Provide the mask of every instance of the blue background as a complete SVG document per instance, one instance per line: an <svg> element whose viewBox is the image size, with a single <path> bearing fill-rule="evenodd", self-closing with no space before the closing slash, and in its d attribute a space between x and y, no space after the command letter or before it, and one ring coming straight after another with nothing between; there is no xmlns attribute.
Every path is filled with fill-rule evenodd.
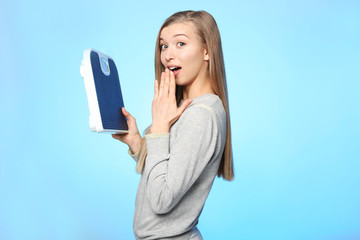
<svg viewBox="0 0 360 240"><path fill-rule="evenodd" d="M154 76L153 61L156 36L163 21L174 12L189 9L208 11L216 18L221 33L228 81L236 178L232 183L217 178L200 219L199 227L205 239L360 239L360 138L359 92L360 88L360 1L229 1L105 1L2 1L0 3L0 102L1 106L0 183L0 239L9 240L21 239L54 240L133 239L132 226L136 190L140 176L135 173L135 163L127 154L127 147L107 134L91 133L88 124L88 108L84 84L79 72L83 50L92 47L112 56L118 67L126 107L136 118L141 132L151 123L151 106Z"/></svg>

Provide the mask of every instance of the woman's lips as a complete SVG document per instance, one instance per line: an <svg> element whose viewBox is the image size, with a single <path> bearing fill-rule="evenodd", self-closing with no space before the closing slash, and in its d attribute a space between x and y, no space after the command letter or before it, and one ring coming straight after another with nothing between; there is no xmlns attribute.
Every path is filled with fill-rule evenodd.
<svg viewBox="0 0 360 240"><path fill-rule="evenodd" d="M177 69L173 71L175 77L180 73L181 69L181 68Z"/></svg>
<svg viewBox="0 0 360 240"><path fill-rule="evenodd" d="M177 76L179 73L181 69L181 67L177 66L171 66L167 68L174 73L174 76Z"/></svg>

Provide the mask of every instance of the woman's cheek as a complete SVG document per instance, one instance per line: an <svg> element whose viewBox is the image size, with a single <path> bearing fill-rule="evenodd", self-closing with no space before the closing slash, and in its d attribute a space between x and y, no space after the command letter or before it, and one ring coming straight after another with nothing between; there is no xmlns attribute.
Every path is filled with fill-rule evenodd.
<svg viewBox="0 0 360 240"><path fill-rule="evenodd" d="M163 52L161 52L160 55L160 60L163 66L165 66L166 62L165 58L163 54Z"/></svg>

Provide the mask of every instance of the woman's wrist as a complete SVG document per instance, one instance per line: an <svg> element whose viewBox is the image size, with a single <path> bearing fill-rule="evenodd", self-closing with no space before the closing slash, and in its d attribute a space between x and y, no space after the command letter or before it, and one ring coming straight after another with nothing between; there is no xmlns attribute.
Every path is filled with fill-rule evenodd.
<svg viewBox="0 0 360 240"><path fill-rule="evenodd" d="M154 125L152 125L150 131L150 133L169 133L169 127L165 125L160 126Z"/></svg>
<svg viewBox="0 0 360 240"><path fill-rule="evenodd" d="M141 147L141 143L142 139L140 134L138 133L137 135L132 142L128 144L128 146L133 153L136 153L140 151Z"/></svg>

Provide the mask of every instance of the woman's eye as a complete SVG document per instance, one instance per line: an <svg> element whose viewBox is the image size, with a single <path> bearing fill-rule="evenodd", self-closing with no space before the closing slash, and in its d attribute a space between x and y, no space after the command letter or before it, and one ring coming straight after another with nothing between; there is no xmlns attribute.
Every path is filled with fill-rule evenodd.
<svg viewBox="0 0 360 240"><path fill-rule="evenodd" d="M180 47L182 47L186 44L183 42L178 42L178 44L176 44Z"/></svg>
<svg viewBox="0 0 360 240"><path fill-rule="evenodd" d="M164 44L162 44L161 46L160 44L160 49L163 50L165 50L168 46Z"/></svg>

